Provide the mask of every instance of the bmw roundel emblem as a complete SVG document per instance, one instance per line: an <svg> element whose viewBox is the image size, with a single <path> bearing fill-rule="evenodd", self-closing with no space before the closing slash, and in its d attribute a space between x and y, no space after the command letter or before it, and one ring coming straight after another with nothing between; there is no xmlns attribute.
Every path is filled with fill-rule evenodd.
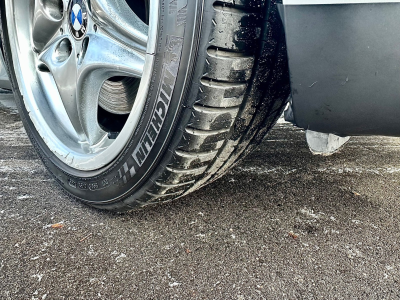
<svg viewBox="0 0 400 300"><path fill-rule="evenodd" d="M69 27L72 34L76 39L80 39L83 38L86 33L87 29L87 15L86 6L83 0L71 0L69 6L69 12L70 16L69 21Z"/></svg>

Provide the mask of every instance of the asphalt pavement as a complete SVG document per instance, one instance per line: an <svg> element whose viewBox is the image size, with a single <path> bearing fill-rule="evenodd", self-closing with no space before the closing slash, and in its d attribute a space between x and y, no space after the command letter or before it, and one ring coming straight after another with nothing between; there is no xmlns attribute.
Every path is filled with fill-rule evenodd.
<svg viewBox="0 0 400 300"><path fill-rule="evenodd" d="M330 157L313 156L308 150L303 131L281 121L264 140L260 147L221 179L186 197L170 203L124 214L114 214L93 209L66 197L47 173L28 140L10 96L0 94L0 299L278 299L400 299L399 213L400 139L384 137L353 137L343 150Z"/></svg>

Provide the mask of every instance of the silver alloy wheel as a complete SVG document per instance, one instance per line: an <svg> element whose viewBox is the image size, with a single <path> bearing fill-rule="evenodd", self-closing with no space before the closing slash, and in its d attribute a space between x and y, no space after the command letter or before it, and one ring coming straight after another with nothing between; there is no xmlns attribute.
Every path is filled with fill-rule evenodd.
<svg viewBox="0 0 400 300"><path fill-rule="evenodd" d="M135 14L124 0L33 0L28 6L25 0L5 0L7 20L11 49L16 76L25 106L35 127L51 151L62 161L74 169L83 170L96 170L110 163L122 150L134 132L144 107L152 73L157 36L159 0L149 0L149 26ZM103 129L98 122L99 97L102 87L107 80L117 76L140 79L140 83L127 120L116 138Z"/></svg>

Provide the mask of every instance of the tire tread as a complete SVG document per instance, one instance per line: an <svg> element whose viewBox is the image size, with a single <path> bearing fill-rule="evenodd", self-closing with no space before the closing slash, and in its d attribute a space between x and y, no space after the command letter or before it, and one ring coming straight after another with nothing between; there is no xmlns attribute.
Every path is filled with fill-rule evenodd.
<svg viewBox="0 0 400 300"><path fill-rule="evenodd" d="M214 2L213 28L210 35L203 73L199 86L199 90L195 104L191 107L192 115L188 125L182 129L183 135L177 148L169 149L173 153L173 157L163 173L143 199L138 199L142 206L167 201L187 194L217 179L255 147L276 122L286 104L288 94L284 91L280 94L275 92L276 85L287 85L288 78L281 74L276 74L280 68L284 68L286 61L283 57L285 53L284 41L270 32L265 32L269 37L277 39L277 43L270 43L262 48L268 52L264 69L259 67L255 68L254 64L257 54L255 45L260 42L264 0L226 0ZM267 89L260 87L257 80L266 82L268 77L271 81ZM276 15L269 18L277 18Z"/></svg>

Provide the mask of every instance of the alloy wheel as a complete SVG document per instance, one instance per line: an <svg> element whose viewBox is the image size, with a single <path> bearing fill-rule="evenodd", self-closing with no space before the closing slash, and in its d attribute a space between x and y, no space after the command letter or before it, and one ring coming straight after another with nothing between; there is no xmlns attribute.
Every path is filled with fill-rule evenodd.
<svg viewBox="0 0 400 300"><path fill-rule="evenodd" d="M27 5L25 0L6 0L7 15L15 15L7 20L10 35L14 37L11 43L14 66L17 70L17 80L32 122L51 151L67 165L78 170L96 170L112 162L124 147L134 132L144 107L153 67L157 35L158 13L158 0L131 1L115 0L36 0Z"/></svg>

